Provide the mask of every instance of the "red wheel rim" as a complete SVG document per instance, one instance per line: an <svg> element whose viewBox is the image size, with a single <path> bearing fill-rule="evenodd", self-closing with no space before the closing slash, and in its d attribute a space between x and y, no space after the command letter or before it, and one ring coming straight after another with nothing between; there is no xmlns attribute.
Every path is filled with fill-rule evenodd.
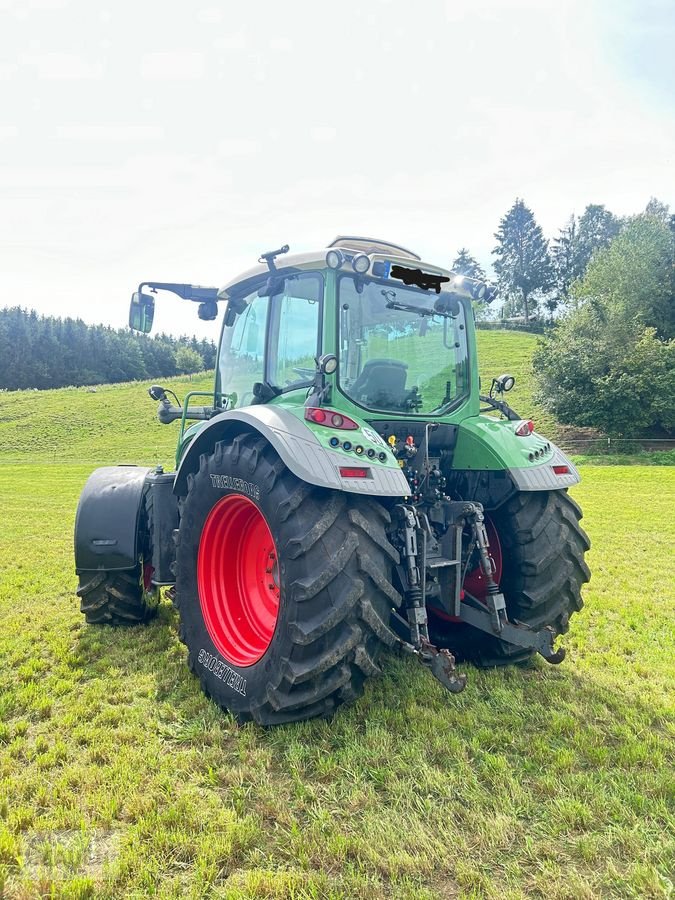
<svg viewBox="0 0 675 900"><path fill-rule="evenodd" d="M487 581L479 563L468 573L464 581L462 599L465 592L470 594L482 603L486 603L487 593ZM501 545L497 531L491 519L486 515L485 525L490 548L490 555L494 563L495 570L494 579L499 585L502 575L502 554ZM435 616L446 621L457 622L461 621L460 617L452 616L438 607L429 607Z"/></svg>
<svg viewBox="0 0 675 900"><path fill-rule="evenodd" d="M267 522L257 506L245 496L231 494L219 500L208 515L200 539L197 562L198 593L203 616L209 634L220 654L233 665L244 667L254 664L264 655L271 643L278 619L280 593L276 547Z"/></svg>

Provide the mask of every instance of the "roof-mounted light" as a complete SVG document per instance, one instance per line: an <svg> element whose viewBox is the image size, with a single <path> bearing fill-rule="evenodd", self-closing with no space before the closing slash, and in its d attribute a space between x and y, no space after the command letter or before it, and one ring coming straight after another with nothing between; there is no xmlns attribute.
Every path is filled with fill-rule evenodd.
<svg viewBox="0 0 675 900"><path fill-rule="evenodd" d="M485 283L471 279L469 286L469 290L472 298L475 300L484 300L487 290Z"/></svg>
<svg viewBox="0 0 675 900"><path fill-rule="evenodd" d="M339 269L343 264L345 260L344 254L340 250L332 249L326 253L326 263L330 269Z"/></svg>
<svg viewBox="0 0 675 900"><path fill-rule="evenodd" d="M364 274L370 269L370 259L366 254L360 253L354 256L351 264L354 271L358 274Z"/></svg>

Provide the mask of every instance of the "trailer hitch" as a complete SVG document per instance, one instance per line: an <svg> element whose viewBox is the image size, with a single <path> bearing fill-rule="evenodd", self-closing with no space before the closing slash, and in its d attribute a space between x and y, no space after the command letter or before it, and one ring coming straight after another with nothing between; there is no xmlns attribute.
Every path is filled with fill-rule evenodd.
<svg viewBox="0 0 675 900"><path fill-rule="evenodd" d="M467 679L466 674L457 672L455 657L447 648L437 648L427 639L423 638L415 645L399 637L399 646L402 651L413 656L423 665L430 670L431 674L448 690L454 693L460 693L466 687ZM400 616L393 614L403 622Z"/></svg>
<svg viewBox="0 0 675 900"><path fill-rule="evenodd" d="M432 675L447 689L454 693L459 693L464 690L467 680L466 674L456 672L455 657L447 648L439 649L428 641L423 639L418 651L420 662L430 668Z"/></svg>

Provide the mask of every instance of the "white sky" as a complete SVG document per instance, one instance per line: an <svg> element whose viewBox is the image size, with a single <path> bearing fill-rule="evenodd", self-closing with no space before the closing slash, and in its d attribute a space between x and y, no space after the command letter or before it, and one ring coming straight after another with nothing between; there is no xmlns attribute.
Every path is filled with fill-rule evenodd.
<svg viewBox="0 0 675 900"><path fill-rule="evenodd" d="M118 0L114 3L59 0L0 0L0 261L4 304L31 307L41 312L124 326L131 291L143 279L220 285L253 263L260 252L289 242L293 251L324 245L338 233L358 233L403 243L430 261L448 263L462 244L488 265L499 220L518 195L531 207L549 237L589 203L604 203L618 215L641 211L652 194L675 207L675 3L671 0L421 0L341 0L340 4L305 0L230 2ZM219 326L198 323L195 306L162 295L155 321L160 330L216 335Z"/></svg>

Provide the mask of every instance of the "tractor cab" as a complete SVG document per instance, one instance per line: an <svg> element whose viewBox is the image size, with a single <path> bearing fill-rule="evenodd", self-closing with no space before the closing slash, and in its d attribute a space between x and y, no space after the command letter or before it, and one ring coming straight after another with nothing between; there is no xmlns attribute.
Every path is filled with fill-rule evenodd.
<svg viewBox="0 0 675 900"><path fill-rule="evenodd" d="M317 375L317 361L328 353L338 361L331 382L331 402L367 419L445 416L467 405L474 387L475 403L468 413L477 413L477 375L470 351L471 299L491 291L486 285L426 264L405 248L362 238L337 238L326 251L295 256L281 262L278 253L262 255L260 266L222 289L218 299L227 301L219 358L216 392L229 397L230 408L263 402L290 402L295 392L311 390Z"/></svg>

